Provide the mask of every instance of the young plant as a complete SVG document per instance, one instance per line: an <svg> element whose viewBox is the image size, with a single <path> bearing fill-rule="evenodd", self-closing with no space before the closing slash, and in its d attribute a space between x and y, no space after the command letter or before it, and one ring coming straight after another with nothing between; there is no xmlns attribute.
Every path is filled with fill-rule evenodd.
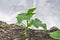
<svg viewBox="0 0 60 40"><path fill-rule="evenodd" d="M17 20L17 22L24 30L25 28L25 34L24 32L26 38L28 33L29 27L31 27L32 25L37 28L41 27L44 28L45 31L47 28L46 24L45 23L41 23L43 22L41 21L37 18L33 19L31 19L32 17L35 13L34 12L36 8L30 8L32 9L27 9L29 10L25 13L18 14L17 18L16 16ZM23 24L22 22L23 20L27 20L26 21L27 24Z"/></svg>
<svg viewBox="0 0 60 40"><path fill-rule="evenodd" d="M60 30L50 33L50 37L51 37L55 39L60 40Z"/></svg>

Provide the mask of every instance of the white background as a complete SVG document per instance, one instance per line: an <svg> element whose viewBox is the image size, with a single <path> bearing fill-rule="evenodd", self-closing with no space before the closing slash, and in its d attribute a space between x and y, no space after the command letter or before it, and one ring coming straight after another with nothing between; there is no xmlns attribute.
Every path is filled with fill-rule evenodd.
<svg viewBox="0 0 60 40"><path fill-rule="evenodd" d="M0 20L3 21L4 21L10 24L12 23L16 23L16 15L21 12L25 12L28 8L36 7L36 14L33 18L37 17L38 18L43 21L43 22L47 24L48 29L53 26L55 26L59 28L60 28L60 0L38 0L35 2L34 3L35 0L0 0ZM32 28L34 28L33 26Z"/></svg>

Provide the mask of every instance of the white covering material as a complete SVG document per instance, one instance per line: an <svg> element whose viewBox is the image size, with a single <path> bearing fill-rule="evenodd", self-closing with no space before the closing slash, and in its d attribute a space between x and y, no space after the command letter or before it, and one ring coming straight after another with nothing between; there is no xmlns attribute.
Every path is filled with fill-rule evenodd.
<svg viewBox="0 0 60 40"><path fill-rule="evenodd" d="M55 26L59 27L60 25L60 3L59 5L60 1L60 0L0 0L0 20L4 21L10 24L11 23L16 23L16 15L20 12L25 12L28 8L35 7L37 8L36 11L37 9L36 14L33 18L36 17L40 19L45 23L47 24L48 28L53 27L51 26Z"/></svg>

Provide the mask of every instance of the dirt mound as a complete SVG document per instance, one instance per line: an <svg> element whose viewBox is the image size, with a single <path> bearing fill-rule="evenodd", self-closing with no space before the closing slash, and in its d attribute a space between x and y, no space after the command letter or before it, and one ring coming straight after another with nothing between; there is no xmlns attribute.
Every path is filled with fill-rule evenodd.
<svg viewBox="0 0 60 40"><path fill-rule="evenodd" d="M24 28L23 30L20 26L13 24L8 25L6 26L5 24L7 23L3 22L0 22L0 40L25 40L24 33ZM52 30L43 31L45 30L36 30L30 29L29 32L28 40L56 40L52 38L49 36L49 33L55 31L59 29L55 27L55 30L53 26L53 28L50 29ZM4 27L5 25L6 27ZM4 25L3 25L3 24L4 24Z"/></svg>

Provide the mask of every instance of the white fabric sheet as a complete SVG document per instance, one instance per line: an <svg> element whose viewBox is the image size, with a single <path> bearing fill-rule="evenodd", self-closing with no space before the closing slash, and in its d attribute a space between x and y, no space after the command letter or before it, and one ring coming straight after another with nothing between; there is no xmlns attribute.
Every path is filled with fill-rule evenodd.
<svg viewBox="0 0 60 40"><path fill-rule="evenodd" d="M12 23L16 23L16 15L21 12L25 12L28 8L36 7L36 14L33 18L37 17L38 18L43 21L43 22L47 24L48 29L53 26L56 26L60 28L60 0L0 0L0 20L3 21L4 21L10 24ZM33 26L33 28L34 28L34 27Z"/></svg>

